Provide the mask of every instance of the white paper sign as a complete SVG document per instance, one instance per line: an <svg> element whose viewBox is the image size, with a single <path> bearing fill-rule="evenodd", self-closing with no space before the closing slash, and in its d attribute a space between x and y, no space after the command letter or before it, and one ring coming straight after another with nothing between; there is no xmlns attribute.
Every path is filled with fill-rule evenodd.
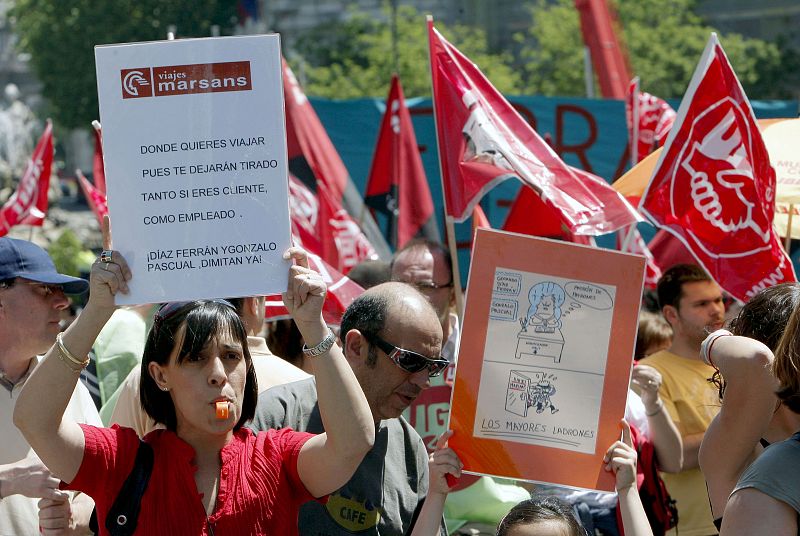
<svg viewBox="0 0 800 536"><path fill-rule="evenodd" d="M613 309L616 287L497 267L495 275L474 430L474 437L497 438L535 445L565 449L583 453L593 453L595 449Z"/></svg>
<svg viewBox="0 0 800 536"><path fill-rule="evenodd" d="M279 36L263 36L196 39L104 46L95 48L108 201L115 248L123 254L133 270L129 296L118 295L117 304L127 304L282 293L286 289L288 263L281 256L290 244L286 145Z"/></svg>

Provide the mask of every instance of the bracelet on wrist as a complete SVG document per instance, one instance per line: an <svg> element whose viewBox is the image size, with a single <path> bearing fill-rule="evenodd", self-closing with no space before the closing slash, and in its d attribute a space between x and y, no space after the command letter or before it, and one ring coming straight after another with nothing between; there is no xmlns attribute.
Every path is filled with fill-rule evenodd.
<svg viewBox="0 0 800 536"><path fill-rule="evenodd" d="M713 362L711 357L714 343L721 337L726 336L732 336L732 333L724 329L718 329L710 334L703 342L701 345L701 359L707 364L717 369L716 365Z"/></svg>
<svg viewBox="0 0 800 536"><path fill-rule="evenodd" d="M329 351L335 342L335 336L332 330L329 329L327 335L320 343L313 347L309 348L304 344L302 349L304 356L312 358L317 357Z"/></svg>
<svg viewBox="0 0 800 536"><path fill-rule="evenodd" d="M87 367L90 362L90 359L87 354L85 359L81 360L79 359L67 349L63 342L63 333L59 332L56 338L57 351L59 359L73 372L79 374L83 369Z"/></svg>

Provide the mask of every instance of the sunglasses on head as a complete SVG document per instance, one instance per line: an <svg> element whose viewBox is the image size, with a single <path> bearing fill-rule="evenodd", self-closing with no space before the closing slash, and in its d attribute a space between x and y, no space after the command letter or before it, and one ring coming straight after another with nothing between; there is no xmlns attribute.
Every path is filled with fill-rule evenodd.
<svg viewBox="0 0 800 536"><path fill-rule="evenodd" d="M450 363L447 359L441 358L430 358L416 352L395 346L376 335L364 333L364 335L368 342L376 346L385 353L398 367L407 372L415 373L427 368L429 378L439 376Z"/></svg>
<svg viewBox="0 0 800 536"><path fill-rule="evenodd" d="M208 300L180 301L174 302L169 302L162 304L154 316L154 323L159 324L168 319L187 306L196 302L205 303L209 302L222 304L229 307L235 311L235 307L228 301L223 299L210 299Z"/></svg>

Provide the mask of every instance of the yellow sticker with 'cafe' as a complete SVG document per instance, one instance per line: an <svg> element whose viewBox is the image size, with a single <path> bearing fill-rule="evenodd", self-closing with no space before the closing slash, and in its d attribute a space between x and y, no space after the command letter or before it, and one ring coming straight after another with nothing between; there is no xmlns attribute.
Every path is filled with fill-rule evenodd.
<svg viewBox="0 0 800 536"><path fill-rule="evenodd" d="M368 501L358 501L346 497L340 494L340 492L336 492L330 495L325 507L327 512L336 523L350 532L358 532L372 528L376 526L381 517L380 508L372 504Z"/></svg>

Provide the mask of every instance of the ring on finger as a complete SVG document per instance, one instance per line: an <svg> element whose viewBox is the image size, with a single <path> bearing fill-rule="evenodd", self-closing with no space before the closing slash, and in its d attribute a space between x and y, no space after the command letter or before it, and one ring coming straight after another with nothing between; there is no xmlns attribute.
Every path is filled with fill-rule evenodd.
<svg viewBox="0 0 800 536"><path fill-rule="evenodd" d="M113 259L113 250L103 250L100 255L100 261L107 264L111 263Z"/></svg>

